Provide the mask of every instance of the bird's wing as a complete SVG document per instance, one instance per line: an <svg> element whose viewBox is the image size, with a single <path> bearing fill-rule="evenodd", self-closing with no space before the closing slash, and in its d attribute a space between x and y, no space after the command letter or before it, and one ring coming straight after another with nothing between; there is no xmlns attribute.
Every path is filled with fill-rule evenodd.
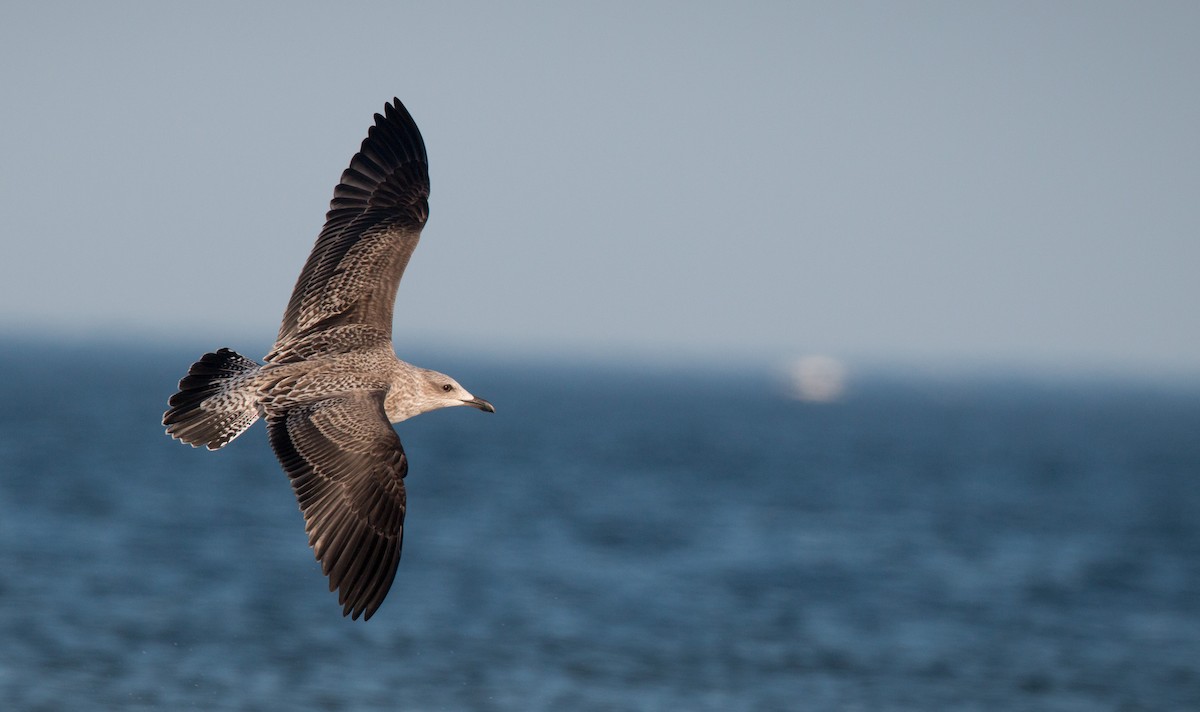
<svg viewBox="0 0 1200 712"><path fill-rule="evenodd" d="M370 618L390 590L401 555L406 497L403 481L408 465L399 437L386 419L383 392L351 392L267 416L270 443L290 480L306 522L309 543L330 581L330 591L337 589L346 616Z"/></svg>
<svg viewBox="0 0 1200 712"><path fill-rule="evenodd" d="M398 285L428 216L429 177L427 157L423 140L414 120L397 98L385 107L383 115L375 114L375 124L336 186L325 224L298 279L280 327L276 351L308 332L349 324L381 329L390 343L393 308Z"/></svg>

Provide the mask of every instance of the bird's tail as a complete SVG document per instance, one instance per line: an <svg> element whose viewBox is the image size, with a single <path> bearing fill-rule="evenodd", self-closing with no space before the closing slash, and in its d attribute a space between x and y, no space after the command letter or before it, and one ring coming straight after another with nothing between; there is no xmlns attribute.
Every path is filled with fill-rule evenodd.
<svg viewBox="0 0 1200 712"><path fill-rule="evenodd" d="M195 447L204 446L211 450L219 449L245 431L259 416L257 408L258 397L253 381L261 366L226 347L212 353L207 353L191 366L187 374L179 383L179 391L170 397L168 404L170 408L164 413L163 422L169 435Z"/></svg>

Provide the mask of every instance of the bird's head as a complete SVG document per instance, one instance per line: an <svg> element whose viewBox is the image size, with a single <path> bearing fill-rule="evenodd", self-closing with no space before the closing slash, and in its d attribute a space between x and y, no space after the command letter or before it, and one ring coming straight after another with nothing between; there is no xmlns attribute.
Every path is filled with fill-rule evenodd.
<svg viewBox="0 0 1200 712"><path fill-rule="evenodd" d="M494 408L488 401L477 398L460 385L455 379L441 373L404 364L405 368L394 384L385 401L385 410L390 422L397 423L419 414L443 408L468 405L487 412L495 412Z"/></svg>
<svg viewBox="0 0 1200 712"><path fill-rule="evenodd" d="M474 407L486 412L495 412L494 408L488 401L474 396L464 388L454 379L444 374L429 370L424 370L421 376L422 395L424 399L433 403L432 409L465 405Z"/></svg>

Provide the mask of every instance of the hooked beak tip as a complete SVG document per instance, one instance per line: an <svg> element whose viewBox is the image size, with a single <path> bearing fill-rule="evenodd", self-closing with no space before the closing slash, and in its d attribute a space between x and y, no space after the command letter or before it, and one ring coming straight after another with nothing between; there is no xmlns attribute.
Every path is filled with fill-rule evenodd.
<svg viewBox="0 0 1200 712"><path fill-rule="evenodd" d="M483 411L492 413L496 412L494 406L489 402L480 398L474 398L462 401L465 405L469 405Z"/></svg>

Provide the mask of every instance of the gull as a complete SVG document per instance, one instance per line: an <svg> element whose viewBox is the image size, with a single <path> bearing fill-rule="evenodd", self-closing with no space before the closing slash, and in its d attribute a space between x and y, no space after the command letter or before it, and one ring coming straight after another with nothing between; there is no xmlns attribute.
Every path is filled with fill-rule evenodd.
<svg viewBox="0 0 1200 712"><path fill-rule="evenodd" d="M296 283L274 345L262 365L227 348L205 354L189 368L161 421L170 436L194 447L222 448L260 418L265 420L270 444L290 481L304 518L308 541L346 616L368 620L376 612L392 585L400 559L406 506L407 458L393 424L434 409L465 405L494 413L492 404L467 392L454 378L398 360L392 345L393 308L399 283L428 217L429 176L425 145L413 118L397 98L380 113L336 187L324 225Z"/></svg>

